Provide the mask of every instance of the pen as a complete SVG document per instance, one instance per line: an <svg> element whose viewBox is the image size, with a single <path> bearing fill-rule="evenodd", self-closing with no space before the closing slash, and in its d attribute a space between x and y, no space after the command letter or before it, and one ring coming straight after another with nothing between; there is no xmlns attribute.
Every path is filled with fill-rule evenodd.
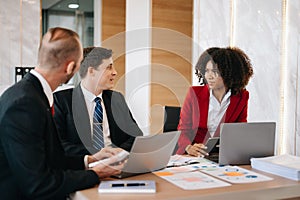
<svg viewBox="0 0 300 200"><path fill-rule="evenodd" d="M166 167L166 168L177 167L185 166L190 165L197 164L201 163L198 161L195 161L191 162L187 162L179 164L173 164Z"/></svg>
<svg viewBox="0 0 300 200"><path fill-rule="evenodd" d="M140 186L146 186L146 183L114 183L116 184L111 184L111 187L125 187Z"/></svg>

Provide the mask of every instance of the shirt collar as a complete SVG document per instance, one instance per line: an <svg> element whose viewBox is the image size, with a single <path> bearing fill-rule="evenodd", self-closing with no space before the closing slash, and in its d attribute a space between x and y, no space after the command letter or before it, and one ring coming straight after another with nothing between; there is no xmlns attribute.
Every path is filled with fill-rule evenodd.
<svg viewBox="0 0 300 200"><path fill-rule="evenodd" d="M88 90L82 85L82 82L80 85L84 96L88 101L92 103L95 100L96 96ZM102 100L102 93L101 93L96 97L100 97Z"/></svg>
<svg viewBox="0 0 300 200"><path fill-rule="evenodd" d="M42 86L44 92L48 100L50 107L52 107L54 101L53 98L53 93L50 86L46 80L40 73L35 70L31 70L30 73L37 77L39 80Z"/></svg>
<svg viewBox="0 0 300 200"><path fill-rule="evenodd" d="M225 100L229 99L231 95L231 91L230 88L226 94L225 93L224 100Z"/></svg>
<svg viewBox="0 0 300 200"><path fill-rule="evenodd" d="M227 101L230 97L231 95L231 90L229 89L227 93L225 95L222 101L223 102ZM213 98L214 98L212 91L212 89L210 89L210 99Z"/></svg>

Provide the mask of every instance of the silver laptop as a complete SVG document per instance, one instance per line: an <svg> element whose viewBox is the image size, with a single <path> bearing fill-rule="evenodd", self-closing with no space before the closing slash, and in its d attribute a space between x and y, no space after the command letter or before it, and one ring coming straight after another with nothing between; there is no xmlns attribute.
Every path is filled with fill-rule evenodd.
<svg viewBox="0 0 300 200"><path fill-rule="evenodd" d="M180 135L180 131L174 131L170 132L165 132L165 133L148 136L140 136L136 137L131 150L127 161L122 171L122 173L113 177L123 178L140 174L150 172L164 168L165 168L174 150L176 144Z"/></svg>
<svg viewBox="0 0 300 200"><path fill-rule="evenodd" d="M274 122L258 122L254 123L225 123L221 124L220 129L220 139L219 160L219 164L224 165L230 164L231 165L246 165L250 164L250 158L254 157L258 157L273 156L274 154L275 135L276 123Z"/></svg>

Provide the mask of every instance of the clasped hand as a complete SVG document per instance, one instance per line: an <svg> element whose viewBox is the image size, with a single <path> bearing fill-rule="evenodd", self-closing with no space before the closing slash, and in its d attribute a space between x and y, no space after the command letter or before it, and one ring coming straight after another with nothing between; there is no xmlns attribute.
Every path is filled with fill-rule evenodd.
<svg viewBox="0 0 300 200"><path fill-rule="evenodd" d="M111 158L113 159L106 160L106 162L100 163L90 169L93 170L97 174L99 178L104 178L121 173L122 168L124 167L125 161L123 162L118 162L117 163L117 158ZM98 152L90 156L89 155L88 162L90 163L105 159L106 158L110 158L115 155L122 151L122 149L120 148L105 147Z"/></svg>

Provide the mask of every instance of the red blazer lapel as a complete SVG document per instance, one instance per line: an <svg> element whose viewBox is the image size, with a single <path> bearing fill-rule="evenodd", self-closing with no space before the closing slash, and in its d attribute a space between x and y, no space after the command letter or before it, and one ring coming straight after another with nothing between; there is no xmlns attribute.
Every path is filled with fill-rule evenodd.
<svg viewBox="0 0 300 200"><path fill-rule="evenodd" d="M229 122L230 120L230 119L237 108L237 107L240 103L241 97L241 95L232 95L230 98L230 103L225 114L226 114L225 118L225 122Z"/></svg>
<svg viewBox="0 0 300 200"><path fill-rule="evenodd" d="M247 121L247 111L249 95L248 91L244 90L242 90L239 94L231 96L230 100L230 104L227 109L226 114L225 122L242 122Z"/></svg>
<svg viewBox="0 0 300 200"><path fill-rule="evenodd" d="M199 91L196 93L198 98L199 114L200 113L199 127L205 127L207 128L208 113L209 105L209 95L210 97L208 86L204 86L202 92Z"/></svg>

